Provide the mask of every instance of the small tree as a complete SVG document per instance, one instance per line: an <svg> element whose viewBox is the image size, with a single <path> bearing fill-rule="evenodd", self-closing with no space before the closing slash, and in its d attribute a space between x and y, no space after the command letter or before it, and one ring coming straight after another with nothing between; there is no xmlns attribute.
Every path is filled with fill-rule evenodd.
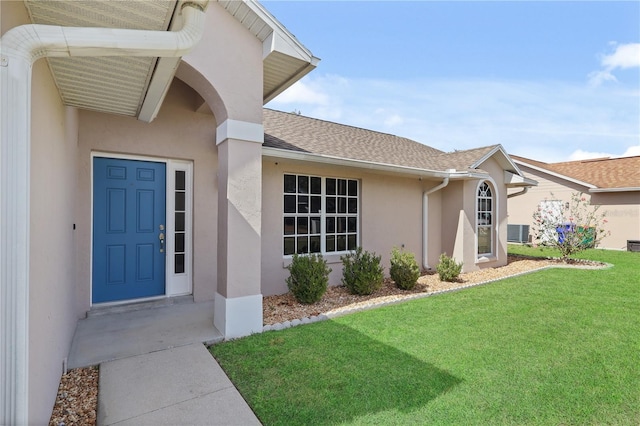
<svg viewBox="0 0 640 426"><path fill-rule="evenodd" d="M605 236L611 233L603 228L607 224L606 213L600 211L600 205L591 205L589 200L581 193L572 193L570 202L566 204L564 208L555 209L547 211L543 206L547 203L542 203L533 214L533 221L532 231L534 242L556 248L560 251L562 260L566 263L571 256L588 248L597 246ZM555 198L552 192L550 197Z"/></svg>

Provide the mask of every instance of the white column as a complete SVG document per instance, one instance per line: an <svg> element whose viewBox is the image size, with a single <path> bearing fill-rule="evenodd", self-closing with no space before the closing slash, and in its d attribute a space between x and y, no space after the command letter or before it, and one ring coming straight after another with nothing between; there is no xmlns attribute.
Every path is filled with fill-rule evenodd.
<svg viewBox="0 0 640 426"><path fill-rule="evenodd" d="M238 337L262 331L261 256L261 214L262 170L262 144L264 137L263 128L261 124L226 119L217 129L218 161L218 246L217 255L218 265L217 288L214 306L214 324L226 338Z"/></svg>
<svg viewBox="0 0 640 426"><path fill-rule="evenodd" d="M27 424L28 418L28 338L29 320L28 311L29 277L30 129L31 99L31 60L4 50L1 54L0 76L0 255L0 424L15 425Z"/></svg>

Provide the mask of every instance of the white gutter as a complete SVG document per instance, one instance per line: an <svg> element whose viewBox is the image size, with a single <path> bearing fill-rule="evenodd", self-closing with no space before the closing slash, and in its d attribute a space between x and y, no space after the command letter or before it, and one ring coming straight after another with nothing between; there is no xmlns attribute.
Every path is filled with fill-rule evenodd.
<svg viewBox="0 0 640 426"><path fill-rule="evenodd" d="M205 2L184 3L182 11L184 22L183 28L176 32L97 28L78 28L31 24L12 28L0 38L0 330L0 424L13 425L29 424L28 413L29 347L28 343L29 317L29 287L30 149L32 64L38 59L45 57L100 56L126 56L177 57L185 55L199 42L204 29L204 10Z"/></svg>
<svg viewBox="0 0 640 426"><path fill-rule="evenodd" d="M445 177L443 181L438 185L430 189L423 192L423 235L422 243L423 251L422 249L423 255L422 264L424 269L431 269L428 263L428 203L429 195L447 186L449 183L450 177Z"/></svg>
<svg viewBox="0 0 640 426"><path fill-rule="evenodd" d="M354 167L388 173L410 175L421 177L449 178L458 180L469 179L486 179L488 175L485 173L476 173L468 171L457 171L452 169L445 171L432 170L384 163L379 163L367 161L320 154L316 154L262 146L262 156L279 159L285 159L311 162L336 166Z"/></svg>
<svg viewBox="0 0 640 426"><path fill-rule="evenodd" d="M622 187L618 188L597 188L589 189L588 192L591 193L598 193L619 192L631 192L640 191L640 187Z"/></svg>
<svg viewBox="0 0 640 426"><path fill-rule="evenodd" d="M529 187L524 187L522 190L515 193L509 194L508 193L507 198L511 198L523 195L527 193L529 189Z"/></svg>

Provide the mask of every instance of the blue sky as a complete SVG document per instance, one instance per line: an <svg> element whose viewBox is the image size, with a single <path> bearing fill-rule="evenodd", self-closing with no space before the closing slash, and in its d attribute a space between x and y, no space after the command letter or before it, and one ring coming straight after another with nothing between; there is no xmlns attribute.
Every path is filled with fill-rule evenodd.
<svg viewBox="0 0 640 426"><path fill-rule="evenodd" d="M608 156L640 155L640 2L475 1L471 2L399 1L266 1L261 3L321 61L314 71L266 106L283 111L299 111L304 115L407 137L445 151L460 150L501 143L510 153L549 162Z"/></svg>

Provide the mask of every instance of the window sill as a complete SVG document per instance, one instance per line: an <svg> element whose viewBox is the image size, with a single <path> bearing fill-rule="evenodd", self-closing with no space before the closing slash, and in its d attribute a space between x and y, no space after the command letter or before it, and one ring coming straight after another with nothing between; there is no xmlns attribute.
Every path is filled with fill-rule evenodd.
<svg viewBox="0 0 640 426"><path fill-rule="evenodd" d="M324 254L323 257L327 262L327 264L333 264L342 263L340 257L345 255L349 253L350 252L343 252L345 253L337 254ZM283 269L286 269L292 262L292 256L288 256L283 259Z"/></svg>
<svg viewBox="0 0 640 426"><path fill-rule="evenodd" d="M475 263L478 264L484 263L495 262L498 260L496 256L492 255L484 255L477 258Z"/></svg>

